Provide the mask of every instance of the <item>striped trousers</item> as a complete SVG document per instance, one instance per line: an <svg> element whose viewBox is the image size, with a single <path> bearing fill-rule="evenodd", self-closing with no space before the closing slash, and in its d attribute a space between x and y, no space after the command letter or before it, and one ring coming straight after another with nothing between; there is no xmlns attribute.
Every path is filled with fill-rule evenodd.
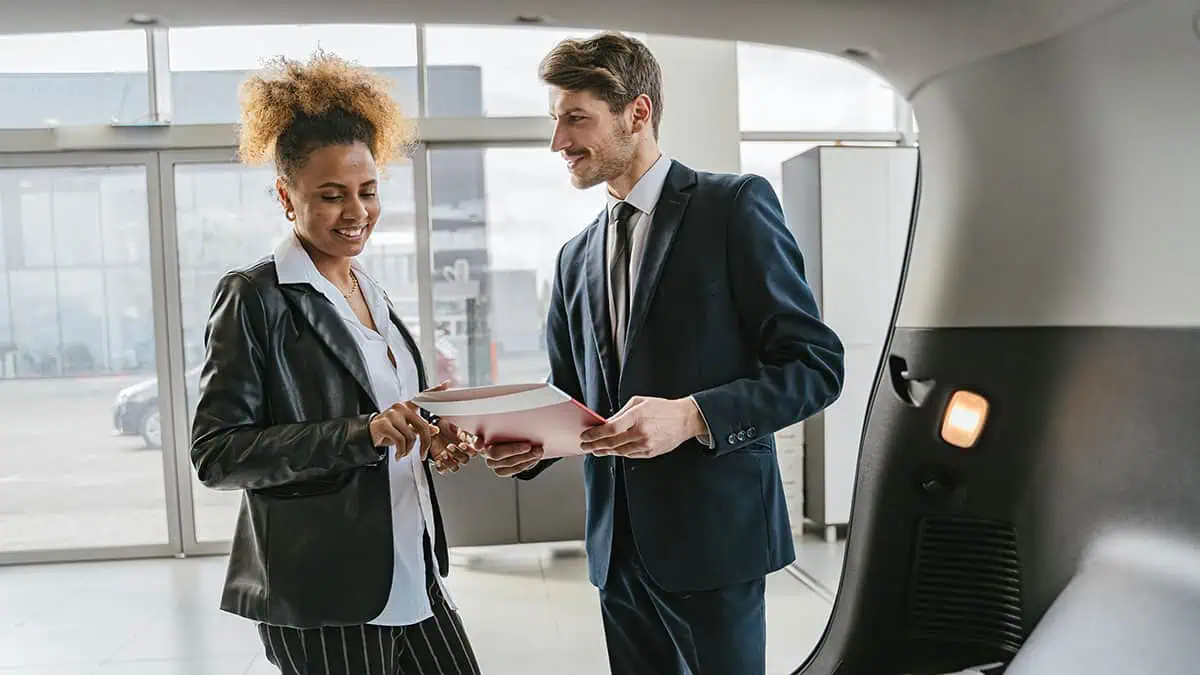
<svg viewBox="0 0 1200 675"><path fill-rule="evenodd" d="M259 623L259 632L269 661L285 675L481 675L478 664L458 614L449 607L435 582L429 589L433 616L418 624L400 627L369 625L299 629Z"/></svg>

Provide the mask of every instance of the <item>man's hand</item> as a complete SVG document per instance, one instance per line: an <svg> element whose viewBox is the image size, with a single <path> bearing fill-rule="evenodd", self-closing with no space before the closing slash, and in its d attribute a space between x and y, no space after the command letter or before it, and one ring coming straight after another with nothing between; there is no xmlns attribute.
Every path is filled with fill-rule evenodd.
<svg viewBox="0 0 1200 675"><path fill-rule="evenodd" d="M501 443L485 445L482 451L486 458L486 465L500 477L510 477L533 468L542 458L544 451L542 447L532 445L528 443Z"/></svg>
<svg viewBox="0 0 1200 675"><path fill-rule="evenodd" d="M688 398L674 400L636 396L632 398L608 423L587 430L580 437L582 449L596 456L618 455L630 458L652 458L672 451L688 440L706 433L706 426L696 404Z"/></svg>

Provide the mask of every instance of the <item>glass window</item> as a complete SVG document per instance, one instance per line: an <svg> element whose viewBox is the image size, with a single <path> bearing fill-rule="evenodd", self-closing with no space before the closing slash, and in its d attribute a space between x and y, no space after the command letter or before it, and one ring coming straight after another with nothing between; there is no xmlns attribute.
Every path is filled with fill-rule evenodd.
<svg viewBox="0 0 1200 675"><path fill-rule="evenodd" d="M6 218L5 206L7 205L10 209L17 206L12 198L12 194L15 194L15 186L0 182L0 270L6 269L9 265L9 257L8 248L6 245L6 219L16 217L10 216Z"/></svg>
<svg viewBox="0 0 1200 675"><path fill-rule="evenodd" d="M113 371L154 373L156 367L151 288L144 283L138 265L107 268L104 281L107 306L107 340L109 347L108 357Z"/></svg>
<svg viewBox="0 0 1200 675"><path fill-rule="evenodd" d="M97 229L108 225L108 212L99 207L113 181L132 202L125 207L130 227L108 229L108 236L141 240L113 242L143 251L149 247L148 200L145 167L132 167L28 168L0 170L0 237L23 252L33 252L40 265L0 266L0 406L5 424L0 425L0 475L6 478L0 497L0 550L41 550L167 543L162 457L158 451L142 451L161 445L160 412L152 359L138 363L121 357L130 344L153 355L152 286L150 263L111 263L83 252L84 245L95 247ZM77 249L55 235L84 222L74 235L86 239ZM70 415L69 425L63 425L64 410ZM7 248L9 264L13 259L13 248Z"/></svg>
<svg viewBox="0 0 1200 675"><path fill-rule="evenodd" d="M221 276L229 270L249 265L272 253L278 242L291 233L291 224L285 219L274 191L276 173L269 168L223 163L178 163L174 170L183 331L186 359L185 385L189 420L199 392L199 370L204 354L204 333L210 313L212 294ZM359 260L385 288L401 313L403 304L415 308L402 318L417 333L415 254L412 164L394 165L381 175L381 218ZM197 534L199 541L224 541L231 538L240 497L237 492L208 490L193 477Z"/></svg>
<svg viewBox="0 0 1200 675"><path fill-rule="evenodd" d="M58 276L58 323L62 332L61 347L61 374L71 376L98 373L108 369L108 351L106 323L107 304L105 300L104 274L99 270L60 269Z"/></svg>
<svg viewBox="0 0 1200 675"><path fill-rule="evenodd" d="M741 172L757 174L767 179L777 193L781 195L782 181L782 164L788 160L821 144L813 142L791 142L744 141L740 143ZM855 146L893 146L896 144L887 142L875 143L855 142Z"/></svg>
<svg viewBox="0 0 1200 675"><path fill-rule="evenodd" d="M890 130L895 129L893 91L887 82L862 66L838 57L809 51L740 42L737 47L740 127L743 131Z"/></svg>
<svg viewBox="0 0 1200 675"><path fill-rule="evenodd" d="M54 188L54 211L71 215L67 218L56 218L53 233L57 267L67 267L102 264L103 250L100 225L102 216L100 185L103 181L103 176L82 173L76 178L56 178Z"/></svg>
<svg viewBox="0 0 1200 675"><path fill-rule="evenodd" d="M147 120L149 111L146 38L142 30L0 36L0 99L6 103L0 107L0 128L30 128L140 122Z"/></svg>
<svg viewBox="0 0 1200 675"><path fill-rule="evenodd" d="M16 269L31 267L52 267L55 262L52 197L53 191L53 174L44 174L20 182L19 203L17 218L14 224L19 225L20 231L18 238L20 252L18 261L10 266ZM18 229L14 227L10 232Z"/></svg>
<svg viewBox="0 0 1200 675"><path fill-rule="evenodd" d="M261 68L265 59L280 55L304 60L319 48L372 68L394 82L393 94L409 114L415 116L417 111L416 42L414 25L292 25L180 28L169 32L170 57L175 124L209 123L233 123L239 119L238 87L248 72Z"/></svg>
<svg viewBox="0 0 1200 675"><path fill-rule="evenodd" d="M756 174L766 178L775 190L777 194L781 194L782 180L782 164L789 159L805 152L818 145L818 143L804 142L771 142L745 141L740 143L741 172Z"/></svg>
<svg viewBox="0 0 1200 675"><path fill-rule="evenodd" d="M3 269L2 263L0 263L0 379L14 376L15 365L10 365L7 361L8 354L16 352L12 343L11 320L7 274Z"/></svg>
<svg viewBox="0 0 1200 675"><path fill-rule="evenodd" d="M103 233L103 260L109 265L135 264L148 266L150 259L148 238L141 236L145 205L141 203L145 193L144 178L140 172L108 170L98 187L98 211L101 215L101 229Z"/></svg>
<svg viewBox="0 0 1200 675"><path fill-rule="evenodd" d="M538 64L556 43L568 37L587 37L600 31L589 29L431 25L426 28L426 46L429 71L429 116L546 116L549 105L548 94L537 73Z"/></svg>
<svg viewBox="0 0 1200 675"><path fill-rule="evenodd" d="M14 341L19 350L17 377L37 377L58 375L61 334L58 319L56 278L53 269L41 270L23 270L10 272L8 279L15 297L11 307Z"/></svg>
<svg viewBox="0 0 1200 675"><path fill-rule="evenodd" d="M558 249L572 236L583 230L605 206L604 187L581 191L571 186L562 158L543 148L476 148L431 151L430 158L433 196L433 238L435 321L439 346L455 354L455 380L461 385L539 381L549 373L544 337L545 317Z"/></svg>

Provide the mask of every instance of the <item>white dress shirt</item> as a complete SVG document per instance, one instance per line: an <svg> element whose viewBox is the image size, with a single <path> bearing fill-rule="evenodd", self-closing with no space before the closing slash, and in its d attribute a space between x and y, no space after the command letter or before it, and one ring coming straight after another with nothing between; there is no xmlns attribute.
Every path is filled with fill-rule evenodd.
<svg viewBox="0 0 1200 675"><path fill-rule="evenodd" d="M292 234L277 246L274 256L279 283L308 283L331 302L353 337L367 371L376 405L382 411L419 393L419 379L416 361L399 329L392 323L386 294L355 260L350 263L377 329L373 331L360 321L342 293L318 271L296 235ZM430 547L437 537L429 487L420 458L419 438L409 454L397 461L393 450L388 450L388 466L392 508L394 559L391 590L383 610L371 623L376 625L403 626L415 624L433 616L427 589L423 534L428 531ZM443 594L453 608L453 602L439 575L434 573ZM395 358L395 367L388 356L389 349ZM431 549L429 559L436 559Z"/></svg>
<svg viewBox="0 0 1200 675"><path fill-rule="evenodd" d="M658 202L671 165L671 159L662 153L657 161L642 175L625 199L621 200L609 191L607 204L608 224L606 236L607 260L612 260L615 254L617 242L615 223L615 208L623 201L638 209L629 220L629 232L630 240L628 284L630 301L629 312L632 317L633 307L632 300L635 296L641 263L645 254L645 248L655 209ZM619 363L624 364L625 336L617 331L615 296L609 283L608 297L609 311ZM627 326L631 317L626 317Z"/></svg>
<svg viewBox="0 0 1200 675"><path fill-rule="evenodd" d="M634 308L633 300L636 296L637 283L655 211L673 161L664 152L638 180L624 200L620 199L609 190L607 199L606 260L612 260L615 254L617 242L615 222L615 209L622 201L638 209L629 220L630 249L629 254L629 269L627 281L630 301L627 311L626 326L630 323ZM607 283L609 313L618 362L624 366L626 336L617 330L617 315L616 302L611 283ZM710 430L698 439L710 448L714 447ZM704 419L705 426L708 430L708 422ZM693 405L699 406L692 397ZM699 411L703 420L703 410Z"/></svg>

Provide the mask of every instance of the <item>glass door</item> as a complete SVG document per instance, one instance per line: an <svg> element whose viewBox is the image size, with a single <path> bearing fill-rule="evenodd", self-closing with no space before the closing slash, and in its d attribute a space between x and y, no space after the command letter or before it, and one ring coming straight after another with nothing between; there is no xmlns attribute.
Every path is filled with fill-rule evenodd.
<svg viewBox="0 0 1200 675"><path fill-rule="evenodd" d="M175 434L163 395L169 388L170 342L166 323L158 171L154 153L121 152L47 155L0 155L0 563L169 555L177 551L180 539L174 453L163 451Z"/></svg>
<svg viewBox="0 0 1200 675"><path fill-rule="evenodd" d="M190 458L190 431L199 385L199 371L204 355L204 333L215 283L226 271L249 264L269 251L270 243L281 231L264 218L269 204L270 169L244 169L235 163L232 148L195 151L163 152L158 155L165 247L168 252L164 275L168 291L168 312L172 337L182 346L176 369L181 386L172 392L172 412L176 427L181 430L172 449L177 459L175 480L179 487L182 553L191 555L227 553L240 500L240 492L210 490L198 482Z"/></svg>

